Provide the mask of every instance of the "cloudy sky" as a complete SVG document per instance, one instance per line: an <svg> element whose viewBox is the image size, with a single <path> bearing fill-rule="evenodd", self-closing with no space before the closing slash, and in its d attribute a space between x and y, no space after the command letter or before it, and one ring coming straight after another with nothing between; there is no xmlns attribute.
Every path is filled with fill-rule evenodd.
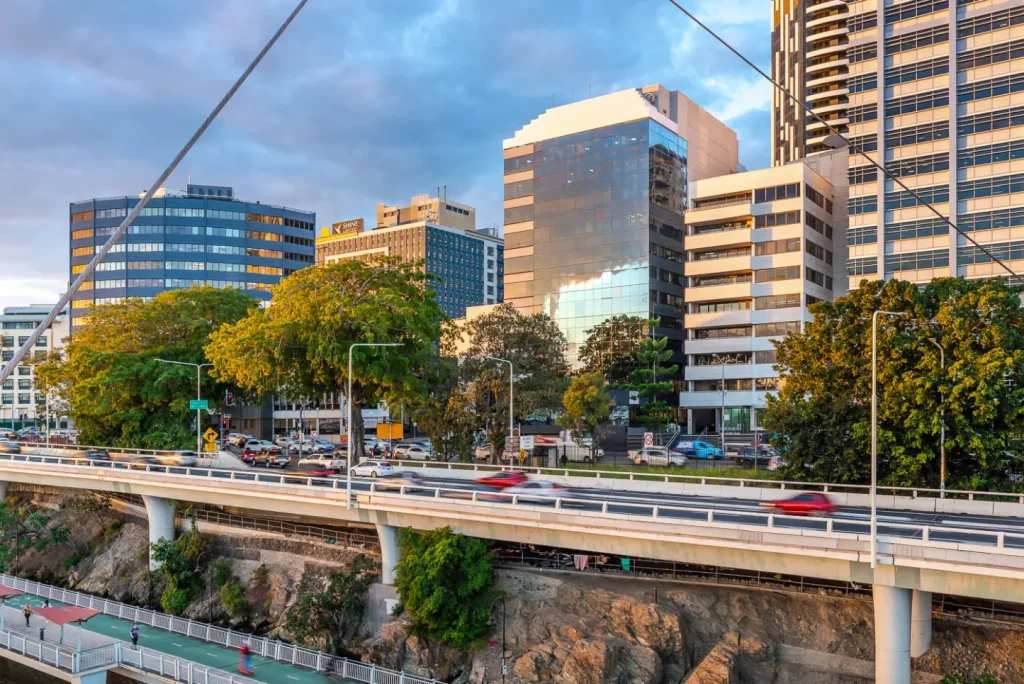
<svg viewBox="0 0 1024 684"><path fill-rule="evenodd" d="M317 211L318 224L356 217L373 217L377 201L397 203L446 183L449 195L478 208L479 225L501 224L501 141L553 103L659 82L683 92L739 131L741 160L749 169L768 165L770 91L766 85L665 0L312 0L166 185L182 189L190 173L194 182L234 186L237 197ZM294 0L34 0L6 5L0 31L0 227L0 306L55 301L67 284L68 203L77 200L137 193L148 187L288 13ZM683 0L748 56L768 69L770 4L767 0Z"/></svg>

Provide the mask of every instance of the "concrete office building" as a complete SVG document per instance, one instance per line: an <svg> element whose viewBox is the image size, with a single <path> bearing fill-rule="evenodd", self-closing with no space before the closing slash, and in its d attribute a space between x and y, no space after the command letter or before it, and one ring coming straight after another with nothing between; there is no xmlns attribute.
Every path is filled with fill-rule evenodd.
<svg viewBox="0 0 1024 684"><path fill-rule="evenodd" d="M69 334L69 318L65 313L57 317L49 329L43 333L24 362L19 365L12 376L4 381L0 394L0 427L21 426L26 422L37 422L44 425L47 413L45 394L36 388L33 360L63 348L63 341ZM52 309L54 305L33 305L25 307L6 307L0 318L0 368L12 360L16 352L27 340L38 324L43 321ZM59 426L66 427L66 418Z"/></svg>
<svg viewBox="0 0 1024 684"><path fill-rule="evenodd" d="M1024 132L1024 2L942 2L917 0L890 6L868 2L851 3L849 10L863 30L850 33L847 54L850 65L850 133L856 144L868 150L907 186L1019 272L1024 266L1024 144L1019 140ZM921 283L943 275L979 278L1003 275L989 257L968 243L907 192L882 177L858 155L850 155L849 285L852 289L863 279L898 278Z"/></svg>
<svg viewBox="0 0 1024 684"><path fill-rule="evenodd" d="M687 423L692 433L725 431L750 432L757 427L757 411L765 406L765 395L778 389L779 377L773 366L776 361L772 339L802 330L804 323L813 320L807 306L818 301L832 301L838 294L835 270L839 270L838 288L843 287L842 252L834 245L845 237L835 224L842 224L843 204L835 205L833 185L806 164L794 164L701 180L690 183L690 208L686 214L685 271L686 392L680 393L680 406L687 411Z"/></svg>
<svg viewBox="0 0 1024 684"><path fill-rule="evenodd" d="M199 285L241 288L257 299L270 300L269 287L296 270L314 263L315 213L283 207L237 200L231 187L190 185L183 194L161 190L146 206L122 239L99 265L93 277L74 296L71 313L73 327L84 323L92 306L132 297L148 298L167 290ZM70 206L70 277L74 280L140 199L134 196L73 202Z"/></svg>
<svg viewBox="0 0 1024 684"><path fill-rule="evenodd" d="M504 226L506 246L505 298L525 313L544 312L551 316L567 336L569 361L576 364L578 349L590 328L615 315L660 316L662 325L655 333L668 337L677 362L683 364L683 216L687 200L687 181L734 172L737 167L737 134L680 93L654 85L617 92L549 109L504 141Z"/></svg>
<svg viewBox="0 0 1024 684"><path fill-rule="evenodd" d="M435 285L440 306L449 317L458 318L465 315L467 307L499 303L504 300L504 240L491 234L475 230L475 209L443 197L434 199L425 195L412 198L411 206L401 208L378 205L378 229L365 232L362 219L341 222L323 228L316 242L316 263L330 263L338 260L379 256L397 256L409 261L423 261L425 270L441 279ZM445 225L441 220L450 220L458 225Z"/></svg>

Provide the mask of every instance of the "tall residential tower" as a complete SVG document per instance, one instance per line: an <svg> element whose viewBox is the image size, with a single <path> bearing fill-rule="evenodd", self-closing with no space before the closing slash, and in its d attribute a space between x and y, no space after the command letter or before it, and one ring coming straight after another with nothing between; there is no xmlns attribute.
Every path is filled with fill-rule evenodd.
<svg viewBox="0 0 1024 684"><path fill-rule="evenodd" d="M677 363L682 363L684 301L683 274L683 216L687 203L687 181L734 172L737 167L737 134L677 91L654 85L617 92L549 109L504 142L505 299L526 313L549 313L569 339L569 361L575 363L587 330L615 315L662 318L657 334L668 336Z"/></svg>

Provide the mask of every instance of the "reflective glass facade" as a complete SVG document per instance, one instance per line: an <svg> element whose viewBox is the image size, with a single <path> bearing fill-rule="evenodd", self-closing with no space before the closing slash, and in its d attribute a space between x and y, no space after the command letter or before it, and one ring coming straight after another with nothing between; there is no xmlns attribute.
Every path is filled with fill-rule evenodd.
<svg viewBox="0 0 1024 684"><path fill-rule="evenodd" d="M314 263L315 213L231 199L230 188L223 188L228 197L169 196L151 199L126 234L98 266L92 280L84 283L72 301L72 326L81 325L93 305L115 302L128 297L148 298L166 290L204 284L243 289L257 299L270 300L269 287L291 273ZM70 279L75 279L140 199L131 197L79 201L70 205Z"/></svg>
<svg viewBox="0 0 1024 684"><path fill-rule="evenodd" d="M687 181L686 141L649 118L554 138L505 151L506 198L523 198L515 203L506 200L505 219L506 261L505 298L523 311L549 313L568 337L570 361L575 361L577 350L590 328L615 315L662 316L662 330L681 361L683 333L682 240Z"/></svg>

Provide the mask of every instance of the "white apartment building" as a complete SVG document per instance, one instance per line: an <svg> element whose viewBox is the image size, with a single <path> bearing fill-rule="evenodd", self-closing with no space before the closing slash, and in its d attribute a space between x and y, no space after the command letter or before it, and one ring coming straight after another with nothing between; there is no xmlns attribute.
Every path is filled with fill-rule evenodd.
<svg viewBox="0 0 1024 684"><path fill-rule="evenodd" d="M14 374L4 382L0 392L0 426L10 426L15 423L46 421L46 396L35 387L33 359L62 348L64 339L70 334L68 315L59 315L50 328L41 336L25 361L17 367ZM6 307L0 317L0 368L12 360L16 352L28 339L34 329L52 311L53 305L33 305L25 307Z"/></svg>
<svg viewBox="0 0 1024 684"><path fill-rule="evenodd" d="M835 190L830 183L803 162L707 179L689 183L690 209L686 212L685 257L685 391L680 393L680 408L685 409L690 432L717 431L750 432L757 427L757 411L764 407L766 394L777 391L779 379L773 365L777 358L772 340L799 330L813 318L806 307L818 301L829 301L844 293L844 281L835 282L835 268L843 269L842 252L833 243L845 236L834 227L843 223L844 206L834 204Z"/></svg>

